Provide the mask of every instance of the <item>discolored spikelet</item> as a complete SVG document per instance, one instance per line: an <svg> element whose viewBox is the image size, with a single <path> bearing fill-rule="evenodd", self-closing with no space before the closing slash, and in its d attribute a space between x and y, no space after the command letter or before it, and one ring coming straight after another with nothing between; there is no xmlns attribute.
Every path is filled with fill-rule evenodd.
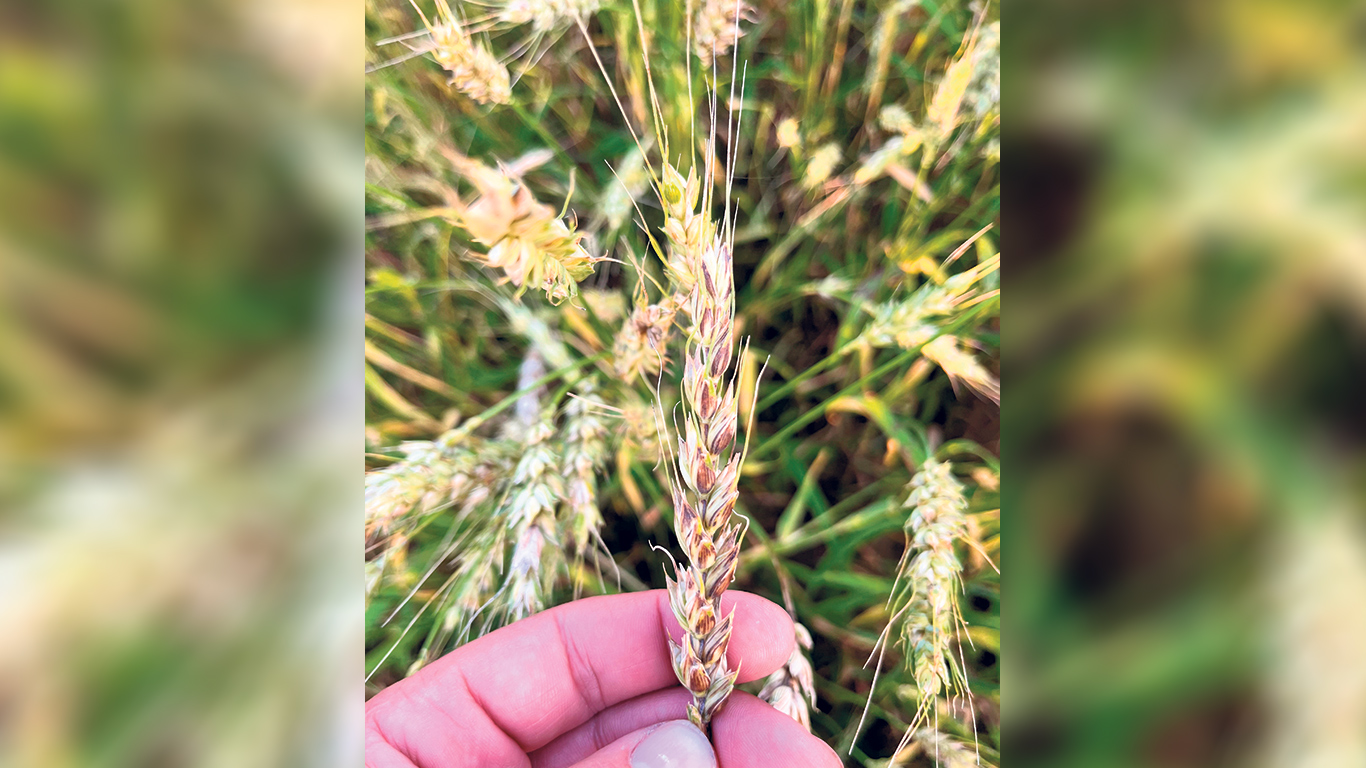
<svg viewBox="0 0 1366 768"><path fill-rule="evenodd" d="M452 201L455 222L469 232L472 238L488 248L487 253L473 255L491 267L503 270L507 280L523 290L532 287L543 289L553 304L577 294L577 282L589 276L600 259L592 256L579 244L583 236L557 217L553 209L535 199L528 188L517 179L448 150L447 156L457 168L478 190L480 197L467 205L457 199Z"/></svg>
<svg viewBox="0 0 1366 768"><path fill-rule="evenodd" d="M667 357L665 352L677 310L670 296L660 303L636 308L615 337L613 349L614 367L616 373L625 379L632 379L641 374L657 374Z"/></svg>

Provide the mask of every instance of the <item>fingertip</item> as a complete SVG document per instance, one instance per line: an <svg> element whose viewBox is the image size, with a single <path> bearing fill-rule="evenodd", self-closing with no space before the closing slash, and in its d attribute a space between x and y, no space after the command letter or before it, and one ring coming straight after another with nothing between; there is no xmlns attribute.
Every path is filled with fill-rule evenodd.
<svg viewBox="0 0 1366 768"><path fill-rule="evenodd" d="M827 744L807 731L802 725L751 694L735 691L713 721L713 737L722 766L779 765L795 768L840 768L843 764L836 752Z"/></svg>
<svg viewBox="0 0 1366 768"><path fill-rule="evenodd" d="M728 661L740 670L738 682L748 682L765 677L785 664L795 647L795 629L791 618L784 609L766 598L747 592L729 591L722 596L722 608L725 613L733 610L734 623L728 651Z"/></svg>

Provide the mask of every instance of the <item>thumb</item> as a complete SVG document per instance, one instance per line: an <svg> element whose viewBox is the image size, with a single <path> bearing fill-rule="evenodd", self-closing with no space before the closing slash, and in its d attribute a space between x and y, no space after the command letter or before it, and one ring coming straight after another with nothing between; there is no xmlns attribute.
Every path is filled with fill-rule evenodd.
<svg viewBox="0 0 1366 768"><path fill-rule="evenodd" d="M711 744L703 732L687 720L674 720L648 727L623 736L584 760L574 764L573 768L717 768L717 760Z"/></svg>

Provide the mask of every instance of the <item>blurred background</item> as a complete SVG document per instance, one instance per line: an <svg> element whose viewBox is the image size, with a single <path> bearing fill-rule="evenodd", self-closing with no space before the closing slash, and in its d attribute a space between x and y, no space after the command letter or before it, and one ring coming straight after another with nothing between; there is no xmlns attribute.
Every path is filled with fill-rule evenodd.
<svg viewBox="0 0 1366 768"><path fill-rule="evenodd" d="M1003 742L1017 766L1366 766L1366 539L1363 535L1366 331L1366 16L1361 3L1278 1L1180 3L1133 0L1099 3L1050 0L1005 8L1005 236L1010 296L1003 325L1003 457L1014 470L1002 490L1011 570L1003 629L1011 650L1003 671Z"/></svg>
<svg viewBox="0 0 1366 768"><path fill-rule="evenodd" d="M0 3L0 626L0 764L9 766L359 765L361 704L361 415L361 4L309 0Z"/></svg>

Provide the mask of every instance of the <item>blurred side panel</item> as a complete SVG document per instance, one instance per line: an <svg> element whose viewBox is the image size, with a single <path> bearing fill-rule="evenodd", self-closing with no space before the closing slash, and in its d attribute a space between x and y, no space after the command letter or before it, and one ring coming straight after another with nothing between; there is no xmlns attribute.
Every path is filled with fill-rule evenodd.
<svg viewBox="0 0 1366 768"><path fill-rule="evenodd" d="M329 766L360 765L362 701L361 437L362 433L362 4L316 0L142 0L113 3L57 1L0 4L0 627L0 764L22 766L82 765Z"/></svg>
<svg viewBox="0 0 1366 768"><path fill-rule="evenodd" d="M1366 16L1360 3L1272 0L1184 2L1044 0L1005 8L1004 275L1011 297L1003 323L1003 451L1015 472L1003 482L1009 600L1003 630L1011 649L1003 683L1004 749L1015 766L1366 766L1366 516L1366 123Z"/></svg>

